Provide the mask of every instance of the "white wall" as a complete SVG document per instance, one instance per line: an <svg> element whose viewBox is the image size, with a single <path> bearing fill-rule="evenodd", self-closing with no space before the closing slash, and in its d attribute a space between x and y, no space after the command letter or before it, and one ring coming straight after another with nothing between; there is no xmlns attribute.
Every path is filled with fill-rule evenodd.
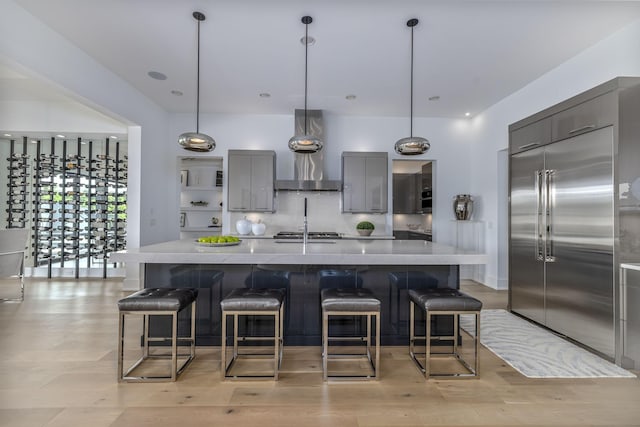
<svg viewBox="0 0 640 427"><path fill-rule="evenodd" d="M110 134L127 134L127 126L120 121L111 118L76 102L11 101L0 100L0 129L7 131L17 136L29 136L36 132L54 132L59 133L73 131L73 133L84 134L101 133Z"/></svg>
<svg viewBox="0 0 640 427"><path fill-rule="evenodd" d="M490 257L482 282L494 288L507 288L507 277L498 274L498 255L506 253L504 246L507 242L503 239L499 241L498 236L503 234L508 225L505 221L498 222L498 188L505 188L497 182L499 176L498 151L508 148L508 125L597 85L618 76L640 76L640 22L636 22L603 40L491 107L473 120L473 138L471 158L472 193L477 201L476 219L485 220L486 232L486 250Z"/></svg>
<svg viewBox="0 0 640 427"><path fill-rule="evenodd" d="M431 149L426 154L412 159L435 160L434 176L435 198L432 228L435 241L449 243L453 241L453 226L452 199L455 194L470 192L470 176L469 172L470 154L469 146L471 126L468 119L459 120L424 118L415 118L414 123L414 134L430 139ZM292 115L214 115L200 114L200 130L216 139L217 148L210 154L193 153L194 156L222 156L227 170L227 149L263 149L276 151L278 179L293 179L293 155L287 148L288 139L293 135L294 119ZM325 179L341 179L341 152L346 151L388 151L390 160L402 158L394 152L394 144L400 138L408 135L409 118L341 116L324 112L324 119L326 144L324 161ZM174 142L180 133L194 129L194 119L192 115L172 114L170 146L176 157L190 155ZM230 214L223 214L223 232L234 231L228 227L232 223ZM179 197L179 185L177 177L174 184L176 205ZM175 217L172 224L178 224L178 209L174 207ZM392 225L391 208L385 223ZM389 184L391 184L391 163L389 169ZM389 206L391 207L391 192L389 192ZM340 212L336 205L335 214ZM177 239L178 230L175 226ZM226 201L226 192L223 196Z"/></svg>
<svg viewBox="0 0 640 427"><path fill-rule="evenodd" d="M132 126L135 135L136 126L140 127L140 151L129 150L129 187L140 188L140 197L128 201L130 226L136 230L127 237L130 247L167 240L170 228L166 226L174 209L173 200L167 196L166 187L172 184L174 159L171 152L165 150L168 133L168 114L119 77L28 13L13 1L3 0L0 16L0 61L29 76L56 86L80 103L96 110L115 121ZM34 123L34 128L47 126ZM133 142L130 134L129 143Z"/></svg>

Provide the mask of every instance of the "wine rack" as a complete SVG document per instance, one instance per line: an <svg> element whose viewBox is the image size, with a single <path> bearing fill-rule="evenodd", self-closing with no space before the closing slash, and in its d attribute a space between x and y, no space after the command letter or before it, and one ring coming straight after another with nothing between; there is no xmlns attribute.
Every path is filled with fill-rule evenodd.
<svg viewBox="0 0 640 427"><path fill-rule="evenodd" d="M12 228L32 227L33 267L47 267L47 276L52 277L53 267L72 268L77 279L82 267L91 268L102 267L102 277L107 278L108 259L111 252L126 249L126 210L128 158L120 143L107 138L104 142L85 141L81 137L74 141L50 139L50 142L37 140L35 146L25 137L21 146L12 139L8 158L7 227Z"/></svg>
<svg viewBox="0 0 640 427"><path fill-rule="evenodd" d="M8 174L7 209L7 228L26 228L28 209L28 198L27 189L29 184L28 179L29 156L27 153L27 137L23 139L21 150L17 145L15 140L10 140L10 152L7 158L8 164Z"/></svg>

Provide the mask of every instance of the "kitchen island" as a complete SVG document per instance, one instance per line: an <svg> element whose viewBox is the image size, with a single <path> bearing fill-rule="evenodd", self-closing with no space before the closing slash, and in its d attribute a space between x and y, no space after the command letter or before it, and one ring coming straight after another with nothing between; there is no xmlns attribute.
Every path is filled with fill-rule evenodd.
<svg viewBox="0 0 640 427"><path fill-rule="evenodd" d="M413 288L459 288L459 265L486 264L487 255L424 241L398 240L351 240L311 241L305 246L300 242L263 239L247 239L234 246L211 247L198 244L192 240L171 241L113 253L110 262L141 263L142 281L145 287L193 287L199 289L197 316L197 337L199 345L218 345L220 341L221 319L219 301L233 289L241 287L269 288L284 288L287 292L285 323L285 345L320 345L320 290L325 288L346 287L365 287L371 289L382 302L381 317L381 342L386 345L403 345L407 343L408 331L408 307L407 290ZM450 333L451 324L444 319L435 327L443 335Z"/></svg>

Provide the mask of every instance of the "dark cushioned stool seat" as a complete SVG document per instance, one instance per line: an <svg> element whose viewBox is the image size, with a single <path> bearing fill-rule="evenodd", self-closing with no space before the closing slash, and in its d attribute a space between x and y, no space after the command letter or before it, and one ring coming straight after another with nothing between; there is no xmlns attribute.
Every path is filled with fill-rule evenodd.
<svg viewBox="0 0 640 427"><path fill-rule="evenodd" d="M285 290L281 289L254 289L241 288L233 290L230 294L225 297L221 303L221 307L223 311L278 311L283 303L285 294Z"/></svg>
<svg viewBox="0 0 640 427"><path fill-rule="evenodd" d="M199 290L191 288L147 288L139 291L118 301L119 314L118 373L118 381L141 382L175 380L191 362L195 357L196 300ZM142 355L134 364L125 371L124 366L124 352L125 320L126 315L134 315L143 316ZM131 373L149 359L164 359L171 358L170 371L169 375L156 375L146 374L135 375ZM171 316L171 327L170 336L149 336L149 324L152 316ZM190 336L178 336L178 313L190 307ZM170 342L170 354L150 353L150 342ZM188 344L190 348L189 354L178 354L178 344L183 345ZM178 367L178 358L186 355L186 360ZM157 346L156 350L166 348L165 346Z"/></svg>
<svg viewBox="0 0 640 427"><path fill-rule="evenodd" d="M376 298L371 290L364 288L330 288L321 290L322 321L323 365L323 378L326 382L329 378L351 378L378 379L379 375L380 343L380 313L381 301ZM366 317L366 334L363 335L359 333L353 336L346 336L342 335L334 336L329 335L329 324L331 316L354 316L356 321ZM341 374L329 374L328 363L329 358L340 361L358 358L364 358L369 362L370 370L364 374L351 373L347 371L341 371ZM343 354L329 353L329 341L357 341L366 345L366 352L362 354L347 353ZM372 322L375 322L375 356L372 352Z"/></svg>
<svg viewBox="0 0 640 427"><path fill-rule="evenodd" d="M437 289L419 290L409 289L409 296L412 301L424 310L447 311L480 311L482 307L482 302L455 289Z"/></svg>
<svg viewBox="0 0 640 427"><path fill-rule="evenodd" d="M183 289L165 288L152 288L141 290L133 294L118 301L118 308L122 311L180 311L188 306L196 300L198 293L197 289L193 289L187 288Z"/></svg>
<svg viewBox="0 0 640 427"><path fill-rule="evenodd" d="M410 344L409 348L410 356L427 378L431 376L444 377L479 377L480 312L483 306L481 301L455 289L410 289L408 293L410 302L410 330L409 334ZM472 367L461 357L462 337L460 332L465 330L459 327L459 314L466 314L475 316L475 330L473 334L466 333L471 337L473 344L474 362ZM465 373L433 373L430 368L431 360L434 356L455 358L466 371ZM453 335L448 337L432 337L431 332L431 317L436 316L446 316L453 316ZM415 309L416 305L425 312L425 336L415 336ZM437 352L432 354L431 349L431 339L441 341L445 340L451 343L452 349L450 353ZM416 340L425 340L425 353L417 353L414 349ZM425 354L425 363L423 366L415 355Z"/></svg>
<svg viewBox="0 0 640 427"><path fill-rule="evenodd" d="M360 288L350 289L336 288L334 289L323 289L321 292L321 298L323 310L334 312L339 311L363 312L380 311L380 301L376 298L371 290Z"/></svg>

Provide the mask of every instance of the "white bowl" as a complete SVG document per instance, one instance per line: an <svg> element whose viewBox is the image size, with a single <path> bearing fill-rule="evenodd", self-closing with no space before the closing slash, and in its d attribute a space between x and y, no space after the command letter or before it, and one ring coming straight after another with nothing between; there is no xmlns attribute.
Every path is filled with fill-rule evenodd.
<svg viewBox="0 0 640 427"><path fill-rule="evenodd" d="M261 236L264 235L266 229L266 225L263 223L253 223L251 227L252 233L257 236Z"/></svg>
<svg viewBox="0 0 640 427"><path fill-rule="evenodd" d="M241 235L247 235L251 233L252 229L252 222L246 219L241 219L236 222L236 231Z"/></svg>

